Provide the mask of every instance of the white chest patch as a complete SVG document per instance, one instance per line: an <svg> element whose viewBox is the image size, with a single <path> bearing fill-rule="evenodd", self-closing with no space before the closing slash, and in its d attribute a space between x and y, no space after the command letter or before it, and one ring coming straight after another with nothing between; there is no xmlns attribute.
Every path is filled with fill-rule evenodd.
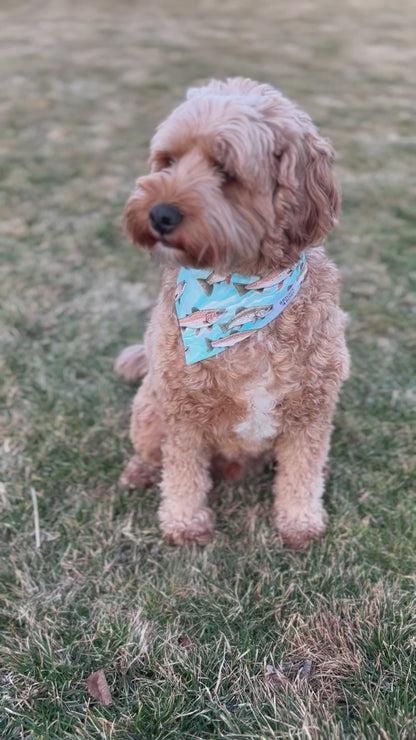
<svg viewBox="0 0 416 740"><path fill-rule="evenodd" d="M276 406L277 400L276 394L270 392L270 376L267 372L258 382L252 383L246 388L245 396L247 401L247 415L245 419L233 428L235 433L247 443L248 443L254 448L261 448L266 440L271 438L276 434L278 422L273 412Z"/></svg>

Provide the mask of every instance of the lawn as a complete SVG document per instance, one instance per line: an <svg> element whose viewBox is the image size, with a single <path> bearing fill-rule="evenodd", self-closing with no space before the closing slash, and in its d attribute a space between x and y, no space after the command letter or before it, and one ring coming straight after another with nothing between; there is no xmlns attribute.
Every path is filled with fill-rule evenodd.
<svg viewBox="0 0 416 740"><path fill-rule="evenodd" d="M3 82L0 100L1 391L2 481L0 688L0 738L7 740L109 739L114 740L275 740L411 739L416 737L416 261L415 4L410 0L348 0L344 1L220 0L47 2L20 0L0 4L0 66ZM336 167L343 193L343 216L327 247L343 274L342 305L349 313L348 342L352 357L351 379L344 386L335 421L326 504L330 517L327 535L304 554L281 547L271 525L271 470L241 484L218 484L212 492L219 521L214 541L205 548L172 548L163 543L156 521L158 491L124 492L116 482L132 450L128 439L129 406L135 389L113 374L113 361L121 348L140 339L159 286L159 270L121 235L122 209L137 176L145 171L149 140L155 125L194 83L238 73L272 83L307 110L338 151ZM100 668L104 671L113 700L108 707L88 694L85 679Z"/></svg>

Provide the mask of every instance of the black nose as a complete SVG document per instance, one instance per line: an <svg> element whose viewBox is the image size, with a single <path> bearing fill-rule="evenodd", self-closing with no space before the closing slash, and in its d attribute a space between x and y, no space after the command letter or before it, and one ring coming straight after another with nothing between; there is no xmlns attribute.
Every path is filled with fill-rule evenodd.
<svg viewBox="0 0 416 740"><path fill-rule="evenodd" d="M163 203L152 207L149 214L151 225L155 231L156 231L161 235L169 234L176 228L183 219L183 215L173 206Z"/></svg>

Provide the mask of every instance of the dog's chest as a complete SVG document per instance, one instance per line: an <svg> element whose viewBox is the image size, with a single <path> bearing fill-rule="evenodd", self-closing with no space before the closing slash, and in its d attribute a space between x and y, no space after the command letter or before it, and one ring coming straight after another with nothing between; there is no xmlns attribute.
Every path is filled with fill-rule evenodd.
<svg viewBox="0 0 416 740"><path fill-rule="evenodd" d="M279 424L277 409L280 401L279 393L274 385L271 371L267 370L257 374L241 388L240 398L245 409L244 417L233 425L233 432L240 440L243 446L253 452L260 451L270 444L271 439L276 436Z"/></svg>

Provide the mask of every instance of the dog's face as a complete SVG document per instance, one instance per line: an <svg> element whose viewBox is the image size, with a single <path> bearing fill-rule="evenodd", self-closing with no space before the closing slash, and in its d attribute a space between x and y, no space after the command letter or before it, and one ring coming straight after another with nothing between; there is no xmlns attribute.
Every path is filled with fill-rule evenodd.
<svg viewBox="0 0 416 740"><path fill-rule="evenodd" d="M124 218L125 229L134 242L146 247L163 262L170 265L204 267L250 274L259 274L265 270L291 266L305 247L318 244L334 226L339 212L339 195L331 166L333 151L329 144L319 137L309 117L270 86L239 78L223 82L213 81L207 86L190 90L185 101L158 127L151 145L151 174L140 179L127 205Z"/></svg>

